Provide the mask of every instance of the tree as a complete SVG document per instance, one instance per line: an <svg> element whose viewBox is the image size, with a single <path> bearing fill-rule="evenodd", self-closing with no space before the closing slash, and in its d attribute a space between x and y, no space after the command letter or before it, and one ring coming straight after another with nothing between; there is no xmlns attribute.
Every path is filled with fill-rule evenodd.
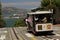
<svg viewBox="0 0 60 40"><path fill-rule="evenodd" d="M0 3L0 18L1 16L1 1Z"/></svg>
<svg viewBox="0 0 60 40"><path fill-rule="evenodd" d="M60 0L42 0L41 3L41 7L42 7L48 10L51 9L53 9L53 16L54 14L53 19L53 23L54 23L56 19L55 16L58 17L56 16L57 12L56 14L56 8L58 8L59 10L60 6Z"/></svg>
<svg viewBox="0 0 60 40"><path fill-rule="evenodd" d="M24 18L21 18L15 22L14 27L25 26L25 23Z"/></svg>
<svg viewBox="0 0 60 40"><path fill-rule="evenodd" d="M5 27L5 22L2 17L2 9L1 0L0 3L0 28Z"/></svg>
<svg viewBox="0 0 60 40"><path fill-rule="evenodd" d="M41 7L45 7L46 9L50 9L58 7L60 8L60 0L56 1L58 0L42 0L41 3Z"/></svg>

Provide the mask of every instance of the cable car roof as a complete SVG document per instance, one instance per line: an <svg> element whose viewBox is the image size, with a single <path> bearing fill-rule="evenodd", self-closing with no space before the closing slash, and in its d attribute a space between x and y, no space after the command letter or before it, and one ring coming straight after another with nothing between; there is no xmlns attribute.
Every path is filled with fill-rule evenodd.
<svg viewBox="0 0 60 40"><path fill-rule="evenodd" d="M48 11L38 11L36 12L31 12L27 14L52 14L54 12Z"/></svg>

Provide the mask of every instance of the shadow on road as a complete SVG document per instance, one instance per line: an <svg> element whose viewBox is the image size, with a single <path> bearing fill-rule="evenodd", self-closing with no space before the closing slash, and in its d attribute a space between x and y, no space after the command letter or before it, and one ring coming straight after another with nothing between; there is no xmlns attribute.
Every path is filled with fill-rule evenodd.
<svg viewBox="0 0 60 40"><path fill-rule="evenodd" d="M52 33L38 33L33 35L38 36L45 36L52 35L56 35Z"/></svg>
<svg viewBox="0 0 60 40"><path fill-rule="evenodd" d="M53 33L40 33L42 32L34 34L32 33L34 32L28 32L36 36L49 36L56 35Z"/></svg>

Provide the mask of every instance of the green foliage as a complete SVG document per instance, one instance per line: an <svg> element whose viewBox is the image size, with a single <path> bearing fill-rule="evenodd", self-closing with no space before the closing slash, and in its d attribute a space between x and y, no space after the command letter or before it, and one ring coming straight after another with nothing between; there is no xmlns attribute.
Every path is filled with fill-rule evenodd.
<svg viewBox="0 0 60 40"><path fill-rule="evenodd" d="M56 1L58 0L42 0L41 3L41 7L44 7L49 9L50 8L54 8L59 7L60 9L60 0Z"/></svg>
<svg viewBox="0 0 60 40"><path fill-rule="evenodd" d="M17 20L14 25L14 27L25 26L25 23L23 18L22 18L18 20Z"/></svg>
<svg viewBox="0 0 60 40"><path fill-rule="evenodd" d="M60 24L60 20L58 20L54 21L58 24Z"/></svg>
<svg viewBox="0 0 60 40"><path fill-rule="evenodd" d="M0 28L5 27L6 24L4 20L2 19L0 19Z"/></svg>
<svg viewBox="0 0 60 40"><path fill-rule="evenodd" d="M5 27L5 23L6 24L2 17L2 6L0 1L0 28L1 28Z"/></svg>
<svg viewBox="0 0 60 40"><path fill-rule="evenodd" d="M33 12L45 10L45 9L41 7L42 8L39 7L35 9L30 10Z"/></svg>

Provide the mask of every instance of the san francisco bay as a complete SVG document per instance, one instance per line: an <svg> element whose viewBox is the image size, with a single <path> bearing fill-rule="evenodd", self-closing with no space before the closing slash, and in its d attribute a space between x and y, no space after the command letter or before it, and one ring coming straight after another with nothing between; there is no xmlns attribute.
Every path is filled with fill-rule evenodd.
<svg viewBox="0 0 60 40"><path fill-rule="evenodd" d="M15 20L16 21L19 19L13 18L9 19L4 19L6 23L6 27L14 27Z"/></svg>

